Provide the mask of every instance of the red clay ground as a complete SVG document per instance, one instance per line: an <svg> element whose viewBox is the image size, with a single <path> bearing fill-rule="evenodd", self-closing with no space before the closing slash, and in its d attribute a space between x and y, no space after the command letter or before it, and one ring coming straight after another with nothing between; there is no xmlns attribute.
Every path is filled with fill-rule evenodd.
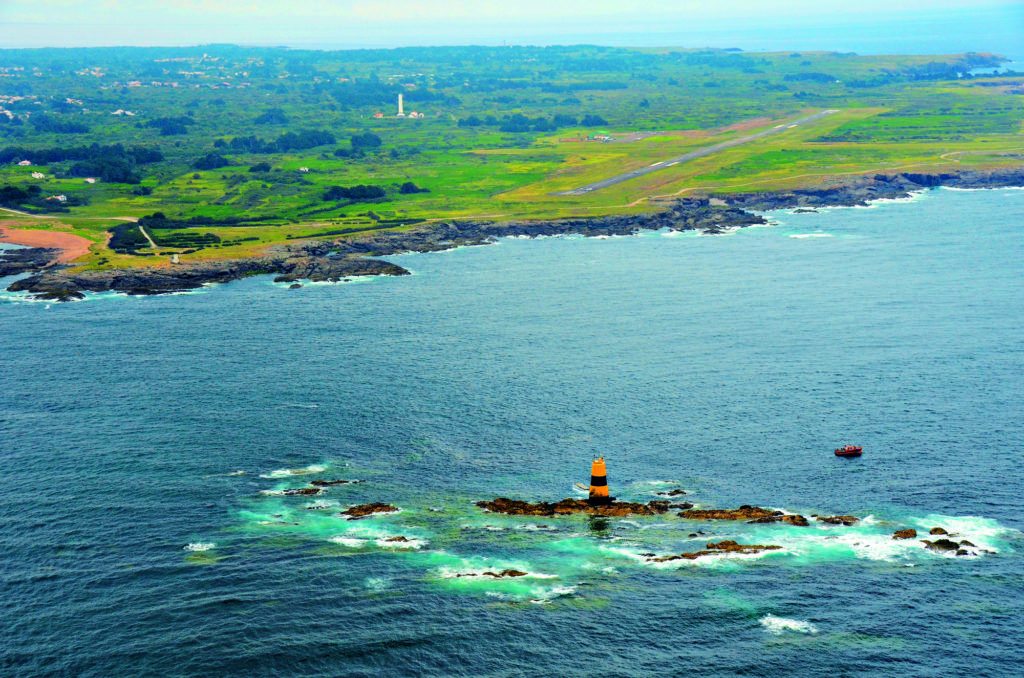
<svg viewBox="0 0 1024 678"><path fill-rule="evenodd" d="M68 263L88 253L92 242L83 237L64 232L21 229L14 229L0 223L0 240L11 243L34 247L56 248L63 251L56 261L62 263Z"/></svg>

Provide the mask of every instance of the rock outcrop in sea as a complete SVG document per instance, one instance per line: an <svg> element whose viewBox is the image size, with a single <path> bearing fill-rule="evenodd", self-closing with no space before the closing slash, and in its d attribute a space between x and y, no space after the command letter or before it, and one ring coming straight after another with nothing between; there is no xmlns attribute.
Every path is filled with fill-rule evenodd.
<svg viewBox="0 0 1024 678"><path fill-rule="evenodd" d="M740 544L733 540L725 540L718 543L711 542L706 545L706 549L694 552L688 552L675 555L660 557L648 557L647 562L668 562L681 559L692 560L707 556L720 555L724 553L754 554L766 551L782 549L777 545L754 545Z"/></svg>
<svg viewBox="0 0 1024 678"><path fill-rule="evenodd" d="M745 520L751 523L768 523L781 522L797 526L806 527L810 525L805 517L799 514L787 514L783 512L749 505L743 505L736 509L691 509L680 512L678 516L692 520Z"/></svg>
<svg viewBox="0 0 1024 678"><path fill-rule="evenodd" d="M582 514L610 517L638 515L650 516L663 514L676 506L665 500L654 500L645 504L641 503L612 501L611 503L602 505L592 505L585 500L568 498L555 502L541 502L533 503L500 497L490 501L478 501L475 505L488 511L510 515L539 516Z"/></svg>
<svg viewBox="0 0 1024 678"><path fill-rule="evenodd" d="M381 502L374 502L366 504L353 506L341 512L341 515L347 515L349 520L354 520L378 513L389 513L399 511L397 507Z"/></svg>

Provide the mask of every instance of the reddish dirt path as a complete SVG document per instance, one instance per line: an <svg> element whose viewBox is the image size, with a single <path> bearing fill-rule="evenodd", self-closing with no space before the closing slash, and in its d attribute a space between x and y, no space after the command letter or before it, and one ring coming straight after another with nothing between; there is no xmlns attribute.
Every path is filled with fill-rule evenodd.
<svg viewBox="0 0 1024 678"><path fill-rule="evenodd" d="M0 223L0 240L11 243L34 247L56 248L63 251L56 261L62 263L70 262L88 253L93 242L83 237L61 232L10 228Z"/></svg>

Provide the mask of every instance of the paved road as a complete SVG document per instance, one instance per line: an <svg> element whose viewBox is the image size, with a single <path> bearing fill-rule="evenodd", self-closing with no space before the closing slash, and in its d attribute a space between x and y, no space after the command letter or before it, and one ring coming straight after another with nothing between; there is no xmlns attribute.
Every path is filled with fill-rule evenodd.
<svg viewBox="0 0 1024 678"><path fill-rule="evenodd" d="M799 126L838 112L838 110L831 109L788 123L784 123L767 130L736 139L731 140L693 151L686 154L663 161L575 189L556 193L553 195L570 195L575 196L582 195L670 167L696 158L703 157L724 149L736 146Z"/></svg>

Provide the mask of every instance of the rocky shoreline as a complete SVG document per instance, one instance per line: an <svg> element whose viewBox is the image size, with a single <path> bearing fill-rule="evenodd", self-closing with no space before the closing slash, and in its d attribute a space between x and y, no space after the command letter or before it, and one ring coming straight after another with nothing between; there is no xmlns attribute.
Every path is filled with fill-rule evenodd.
<svg viewBox="0 0 1024 678"><path fill-rule="evenodd" d="M966 170L955 173L875 175L850 178L817 188L678 199L660 213L544 221L462 222L437 223L399 232L373 232L334 241L311 241L276 246L262 256L244 259L190 263L160 268L79 271L53 264L59 251L40 249L5 251L0 258L0 276L31 272L30 276L16 281L6 289L13 292L27 292L37 298L64 301L83 298L83 292L113 291L134 295L152 295L192 290L209 283L221 283L261 274L275 274L275 282L336 281L363 275L408 275L406 269L378 258L401 253L441 251L461 246L490 244L505 236L533 237L572 234L587 236L634 235L644 230L670 229L677 231L699 230L711 234L767 222L763 217L748 210L763 211L794 208L806 211L817 207L866 205L873 200L909 197L914 192L941 186L960 188L995 188L1024 186L1024 167L989 171Z"/></svg>

